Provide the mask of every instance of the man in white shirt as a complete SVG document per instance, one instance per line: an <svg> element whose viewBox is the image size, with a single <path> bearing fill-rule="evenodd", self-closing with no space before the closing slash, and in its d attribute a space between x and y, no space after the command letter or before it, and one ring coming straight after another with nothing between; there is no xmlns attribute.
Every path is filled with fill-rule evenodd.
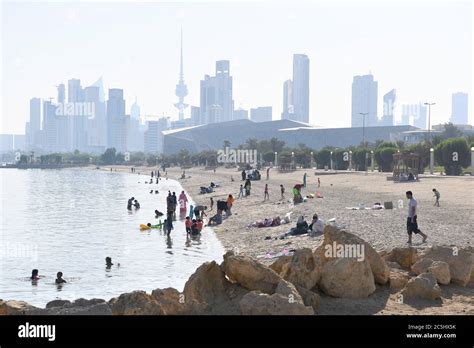
<svg viewBox="0 0 474 348"><path fill-rule="evenodd" d="M423 237L423 243L427 240L427 235L420 231L417 224L417 202L415 198L414 199L413 194L411 191L407 191L406 194L407 199L409 199L408 206L407 230L408 236L408 244L412 244L412 233L419 234Z"/></svg>
<svg viewBox="0 0 474 348"><path fill-rule="evenodd" d="M323 221L319 219L317 214L315 214L314 213L312 222L309 227L310 230L309 233L310 236L314 236L318 234L323 233L324 229L324 225Z"/></svg>

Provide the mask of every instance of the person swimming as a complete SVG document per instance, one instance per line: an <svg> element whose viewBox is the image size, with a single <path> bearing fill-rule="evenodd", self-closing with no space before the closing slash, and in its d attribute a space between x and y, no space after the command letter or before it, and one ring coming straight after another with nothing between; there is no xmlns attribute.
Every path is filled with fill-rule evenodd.
<svg viewBox="0 0 474 348"><path fill-rule="evenodd" d="M165 214L159 211L160 210L155 210L155 216L158 217L159 217L164 215Z"/></svg>
<svg viewBox="0 0 474 348"><path fill-rule="evenodd" d="M111 257L107 257L105 258L106 264L106 268L109 269L111 268L113 264L112 261Z"/></svg>
<svg viewBox="0 0 474 348"><path fill-rule="evenodd" d="M128 201L127 205L127 209L130 210L132 209L133 202L135 198L133 197L131 197Z"/></svg>
<svg viewBox="0 0 474 348"><path fill-rule="evenodd" d="M40 279L39 273L38 269L33 269L32 272L32 274L30 278L31 280L35 281Z"/></svg>
<svg viewBox="0 0 474 348"><path fill-rule="evenodd" d="M63 274L62 272L58 272L57 275L57 279L55 281L56 284L60 284L65 283L67 282L62 278Z"/></svg>
<svg viewBox="0 0 474 348"><path fill-rule="evenodd" d="M133 204L136 209L140 209L140 205L138 201L135 199L134 202L134 204Z"/></svg>

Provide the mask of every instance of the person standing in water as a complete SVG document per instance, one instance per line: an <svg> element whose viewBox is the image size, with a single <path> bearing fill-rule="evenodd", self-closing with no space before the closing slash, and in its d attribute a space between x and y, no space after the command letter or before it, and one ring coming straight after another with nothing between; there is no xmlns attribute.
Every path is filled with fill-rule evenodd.
<svg viewBox="0 0 474 348"><path fill-rule="evenodd" d="M427 235L420 231L418 227L417 220L417 202L413 195L412 191L407 191L406 196L409 201L408 206L407 229L408 237L409 235L408 242L406 243L411 244L412 242L412 233L419 234L423 237L422 243L423 241L423 243L427 240Z"/></svg>
<svg viewBox="0 0 474 348"><path fill-rule="evenodd" d="M165 229L167 233L167 236L170 236L171 231L173 228L173 213L168 213L167 219L166 220Z"/></svg>
<svg viewBox="0 0 474 348"><path fill-rule="evenodd" d="M63 277L63 273L62 272L58 272L57 275L57 279L55 281L56 284L60 284L65 283L67 282L61 277Z"/></svg>

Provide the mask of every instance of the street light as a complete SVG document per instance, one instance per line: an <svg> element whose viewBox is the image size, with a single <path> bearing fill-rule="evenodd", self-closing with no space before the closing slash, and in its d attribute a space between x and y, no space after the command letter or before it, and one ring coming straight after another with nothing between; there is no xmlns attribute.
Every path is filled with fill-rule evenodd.
<svg viewBox="0 0 474 348"><path fill-rule="evenodd" d="M431 146L431 129L430 114L431 106L437 104L435 103L430 103L426 102L423 104L428 106L428 136L430 144Z"/></svg>
<svg viewBox="0 0 474 348"><path fill-rule="evenodd" d="M434 164L434 149L432 148L430 148L430 172L431 176L433 174Z"/></svg>
<svg viewBox="0 0 474 348"><path fill-rule="evenodd" d="M311 163L310 165L312 170L313 166L313 152L310 153L311 157L310 161Z"/></svg>
<svg viewBox="0 0 474 348"><path fill-rule="evenodd" d="M362 143L364 146L365 140L365 116L369 115L367 114L369 113L358 113L363 116L363 138Z"/></svg>
<svg viewBox="0 0 474 348"><path fill-rule="evenodd" d="M333 170L333 151L330 151L330 169Z"/></svg>
<svg viewBox="0 0 474 348"><path fill-rule="evenodd" d="M291 152L292 160L292 166L293 168L291 169L295 169L295 163L294 152Z"/></svg>

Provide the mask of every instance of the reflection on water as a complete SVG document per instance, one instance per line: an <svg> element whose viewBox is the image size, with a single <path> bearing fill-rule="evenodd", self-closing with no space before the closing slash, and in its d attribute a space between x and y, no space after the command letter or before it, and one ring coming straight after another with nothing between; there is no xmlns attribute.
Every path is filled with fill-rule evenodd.
<svg viewBox="0 0 474 348"><path fill-rule="evenodd" d="M139 231L139 224L156 223L162 218L155 218L154 210L166 211L166 196L169 190L179 195L182 189L177 181L163 180L158 184L143 184L150 178L142 175L90 170L28 170L2 169L0 173L2 188L0 212L1 229L0 234L0 298L23 300L35 305L43 305L54 299L99 298L108 299L121 293L139 289L149 291L156 288L174 287L181 291L185 282L198 266L209 260L222 261L223 247L210 229L203 229L201 240L192 240L187 237L181 215L179 216L169 237L158 229ZM133 196L140 202L141 209L126 210L127 200ZM44 278L40 278L34 286L28 276L35 267ZM66 283L59 286L55 285L56 274L63 271ZM108 255L114 264L106 270L105 259ZM160 190L158 195L153 190Z"/></svg>

